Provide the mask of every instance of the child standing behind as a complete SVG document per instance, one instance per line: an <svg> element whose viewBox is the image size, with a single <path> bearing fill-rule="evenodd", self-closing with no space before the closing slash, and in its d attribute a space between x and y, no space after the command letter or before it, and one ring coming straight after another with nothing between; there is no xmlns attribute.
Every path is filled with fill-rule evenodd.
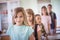
<svg viewBox="0 0 60 40"><path fill-rule="evenodd" d="M47 11L47 9L44 5L41 9L41 13L42 13L41 19L45 29L46 33L49 34L50 30L51 18L48 14Z"/></svg>
<svg viewBox="0 0 60 40"><path fill-rule="evenodd" d="M46 40L47 40L47 36L46 32L44 28L44 26L41 22L41 16L38 14L36 14L35 17L35 40L42 40L42 36L46 37Z"/></svg>
<svg viewBox="0 0 60 40"><path fill-rule="evenodd" d="M34 24L35 26L34 21L34 13L32 9L26 9L26 13L27 19L29 26L31 26L34 30Z"/></svg>
<svg viewBox="0 0 60 40"><path fill-rule="evenodd" d="M27 24L25 12L23 8L22 7L19 7L15 8L13 17L12 21L13 19L13 25L10 27L8 27L7 34L10 36L11 40L34 40L33 37L32 32L33 34L33 29L31 27L27 26Z"/></svg>

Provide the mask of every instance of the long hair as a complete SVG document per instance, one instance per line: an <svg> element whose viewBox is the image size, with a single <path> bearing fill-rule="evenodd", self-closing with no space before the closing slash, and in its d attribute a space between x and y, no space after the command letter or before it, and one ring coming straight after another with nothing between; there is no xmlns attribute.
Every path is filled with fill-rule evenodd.
<svg viewBox="0 0 60 40"><path fill-rule="evenodd" d="M46 6L42 6L41 10L42 9L45 9L47 11L47 10ZM46 11L46 15L48 15L48 11L47 13ZM42 14L43 16L43 13Z"/></svg>
<svg viewBox="0 0 60 40"><path fill-rule="evenodd" d="M36 23L35 22L34 19L35 21L34 14L34 13L32 9L26 9L27 13L27 14L32 15L32 24Z"/></svg>

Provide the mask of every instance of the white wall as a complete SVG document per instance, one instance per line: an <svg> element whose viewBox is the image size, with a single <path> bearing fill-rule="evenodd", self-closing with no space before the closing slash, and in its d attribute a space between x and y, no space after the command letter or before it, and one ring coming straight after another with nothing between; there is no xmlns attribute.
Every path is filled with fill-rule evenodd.
<svg viewBox="0 0 60 40"><path fill-rule="evenodd" d="M37 0L21 0L21 6L25 8L25 9L30 8L36 13L34 14L38 13L37 4Z"/></svg>

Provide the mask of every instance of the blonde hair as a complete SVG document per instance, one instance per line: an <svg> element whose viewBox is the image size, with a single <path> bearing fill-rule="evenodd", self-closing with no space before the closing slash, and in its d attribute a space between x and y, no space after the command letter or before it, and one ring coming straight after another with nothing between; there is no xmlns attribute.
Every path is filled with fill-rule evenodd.
<svg viewBox="0 0 60 40"><path fill-rule="evenodd" d="M14 14L12 18L13 25L15 25L16 24L14 20L14 18L16 18L18 13L21 12L22 12L23 16L24 16L24 20L23 24L26 25L27 25L27 20L26 22L27 18L26 20L26 14L24 8L20 7L18 7L14 9Z"/></svg>
<svg viewBox="0 0 60 40"><path fill-rule="evenodd" d="M32 15L33 19L32 17L32 24L36 24L35 23L34 19L35 21L34 14L34 13L32 9L26 9L28 15Z"/></svg>

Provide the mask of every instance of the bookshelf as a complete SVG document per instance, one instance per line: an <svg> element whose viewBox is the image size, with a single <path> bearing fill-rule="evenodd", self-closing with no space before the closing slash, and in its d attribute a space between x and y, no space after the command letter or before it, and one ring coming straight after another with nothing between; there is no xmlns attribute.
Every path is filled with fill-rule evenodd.
<svg viewBox="0 0 60 40"><path fill-rule="evenodd" d="M17 1L10 1L0 2L0 30L2 30L2 32L6 32L8 28L8 27L12 25L12 17L14 8L19 7L20 7L20 1L16 0Z"/></svg>
<svg viewBox="0 0 60 40"><path fill-rule="evenodd" d="M7 3L5 1L4 3L0 3L0 27L2 31L5 30L7 30L8 24L8 16L7 7Z"/></svg>

